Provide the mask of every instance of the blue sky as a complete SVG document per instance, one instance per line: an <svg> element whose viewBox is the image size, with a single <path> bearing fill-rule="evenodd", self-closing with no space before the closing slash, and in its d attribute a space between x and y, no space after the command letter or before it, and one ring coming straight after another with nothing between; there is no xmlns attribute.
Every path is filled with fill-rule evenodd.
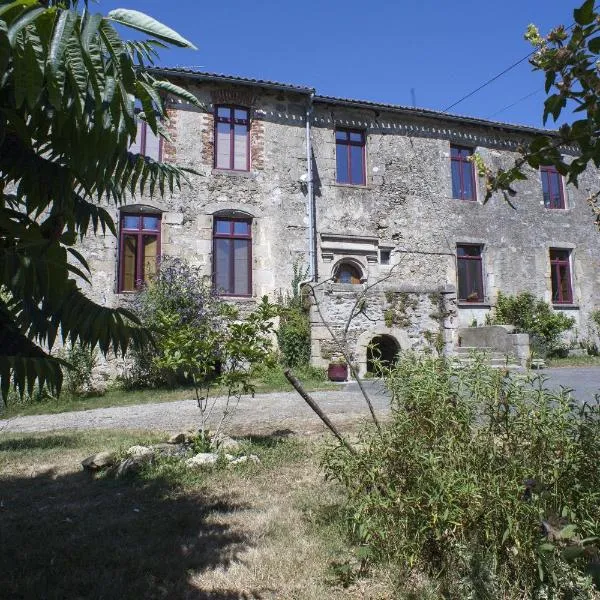
<svg viewBox="0 0 600 600"><path fill-rule="evenodd" d="M411 89L415 90L417 106L442 110L531 51L522 37L527 25L534 21L543 33L559 23L572 24L572 10L581 3L577 0L505 0L498 2L475 0L406 0L370 2L355 0L309 0L290 2L272 0L199 2L192 0L100 0L97 10L104 12L117 7L141 10L169 25L196 44L198 51L171 50L161 53L161 64L168 66L185 66L216 72L310 85L320 94L411 105ZM505 76L454 108L451 112L510 122L540 126L544 96L542 76L525 61Z"/></svg>

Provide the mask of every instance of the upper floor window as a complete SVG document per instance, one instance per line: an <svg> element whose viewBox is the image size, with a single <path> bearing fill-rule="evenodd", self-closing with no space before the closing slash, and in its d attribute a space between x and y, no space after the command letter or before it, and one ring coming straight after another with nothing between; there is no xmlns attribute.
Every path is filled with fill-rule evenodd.
<svg viewBox="0 0 600 600"><path fill-rule="evenodd" d="M215 148L214 152L215 158L215 168L220 169L242 171L250 171L249 113L248 109L231 106L217 106L215 117Z"/></svg>
<svg viewBox="0 0 600 600"><path fill-rule="evenodd" d="M552 291L552 302L555 304L572 304L573 300L571 279L570 260L570 250L564 249L550 248L551 275Z"/></svg>
<svg viewBox="0 0 600 600"><path fill-rule="evenodd" d="M458 297L459 301L472 302L484 302L484 293L482 263L482 247L478 245L470 245L457 245L457 262L458 284Z"/></svg>
<svg viewBox="0 0 600 600"><path fill-rule="evenodd" d="M554 166L542 166L540 169L542 183L544 206L550 209L564 209L565 207L562 177L558 172Z"/></svg>
<svg viewBox="0 0 600 600"><path fill-rule="evenodd" d="M359 269L355 266L349 263L343 263L339 264L335 271L334 280L336 283L361 284L361 274Z"/></svg>
<svg viewBox="0 0 600 600"><path fill-rule="evenodd" d="M336 139L336 180L338 183L359 185L365 185L366 181L365 158L365 132L359 130L341 129L337 129L335 133Z"/></svg>
<svg viewBox="0 0 600 600"><path fill-rule="evenodd" d="M131 152L141 154L156 161L162 161L162 138L158 135L154 134L146 122L138 118L137 125L137 133L136 140L131 144L130 149Z"/></svg>
<svg viewBox="0 0 600 600"><path fill-rule="evenodd" d="M452 184L452 190L453 198L467 200L476 200L475 189L474 165L469 159L473 153L472 149L455 145L451 145L451 162Z"/></svg>
<svg viewBox="0 0 600 600"><path fill-rule="evenodd" d="M156 273L160 254L160 236L161 218L160 214L122 214L120 222L119 271L119 292L134 291L150 281Z"/></svg>
<svg viewBox="0 0 600 600"><path fill-rule="evenodd" d="M241 296L251 296L252 257L251 238L251 218L241 218L215 217L213 235L213 280L217 292L224 295Z"/></svg>

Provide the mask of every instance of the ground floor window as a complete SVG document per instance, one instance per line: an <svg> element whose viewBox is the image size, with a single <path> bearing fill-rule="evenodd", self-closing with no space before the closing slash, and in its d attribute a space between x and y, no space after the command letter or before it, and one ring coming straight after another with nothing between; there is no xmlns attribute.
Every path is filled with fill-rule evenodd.
<svg viewBox="0 0 600 600"><path fill-rule="evenodd" d="M252 254L251 219L243 218L216 217L214 221L213 238L213 281L217 292L223 295L240 296L250 296L252 284Z"/></svg>
<svg viewBox="0 0 600 600"><path fill-rule="evenodd" d="M464 245L457 245L457 263L458 285L458 297L459 301L470 302L484 302L484 293L482 263L482 247L479 245L462 244Z"/></svg>
<svg viewBox="0 0 600 600"><path fill-rule="evenodd" d="M150 281L156 273L160 254L160 236L161 216L157 214L122 214L120 222L119 271L119 292L134 291Z"/></svg>
<svg viewBox="0 0 600 600"><path fill-rule="evenodd" d="M555 304L571 304L573 301L570 264L570 250L564 249L551 248L550 253L552 293L552 302Z"/></svg>

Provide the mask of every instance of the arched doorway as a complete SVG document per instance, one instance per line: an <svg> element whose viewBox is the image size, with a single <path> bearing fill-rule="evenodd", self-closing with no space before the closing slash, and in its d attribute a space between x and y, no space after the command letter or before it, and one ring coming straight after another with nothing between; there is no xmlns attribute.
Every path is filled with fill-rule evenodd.
<svg viewBox="0 0 600 600"><path fill-rule="evenodd" d="M377 362L381 363L382 366L387 367L392 366L395 362L400 349L398 342L392 336L386 335L378 335L373 337L367 348L367 373L377 374Z"/></svg>

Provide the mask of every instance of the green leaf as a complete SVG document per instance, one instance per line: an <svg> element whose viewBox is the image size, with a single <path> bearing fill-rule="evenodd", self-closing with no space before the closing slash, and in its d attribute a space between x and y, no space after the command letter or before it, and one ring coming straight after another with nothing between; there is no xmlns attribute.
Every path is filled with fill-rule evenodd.
<svg viewBox="0 0 600 600"><path fill-rule="evenodd" d="M46 12L46 8L36 8L38 9L29 10L12 25L8 30L8 38L11 46L14 46L18 33L37 19L41 15Z"/></svg>
<svg viewBox="0 0 600 600"><path fill-rule="evenodd" d="M599 54L600 52L600 36L590 40L588 43L588 48L591 52L595 54Z"/></svg>
<svg viewBox="0 0 600 600"><path fill-rule="evenodd" d="M583 26L588 25L594 20L594 8L595 0L586 0L581 7L573 11L574 19L576 23Z"/></svg>
<svg viewBox="0 0 600 600"><path fill-rule="evenodd" d="M193 49L197 49L194 45L170 28L151 17L139 11L126 9L116 9L108 13L107 18L115 22L128 27L145 33L175 46Z"/></svg>

